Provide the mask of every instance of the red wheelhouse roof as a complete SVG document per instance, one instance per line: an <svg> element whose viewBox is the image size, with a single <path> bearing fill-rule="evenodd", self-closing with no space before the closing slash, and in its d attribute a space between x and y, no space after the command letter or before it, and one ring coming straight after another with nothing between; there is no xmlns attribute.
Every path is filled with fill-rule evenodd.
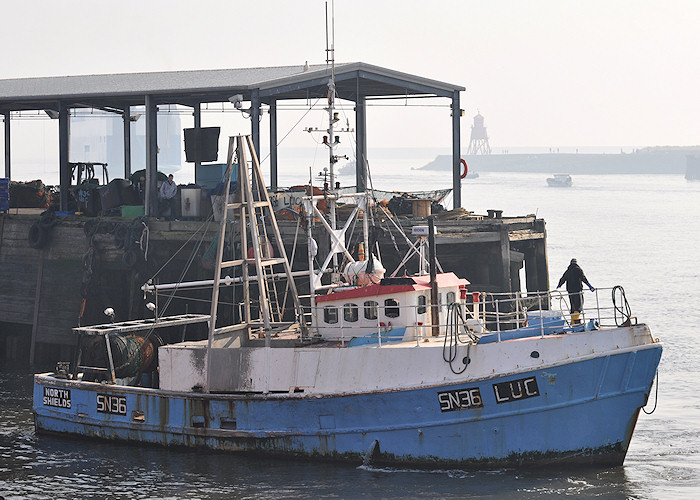
<svg viewBox="0 0 700 500"><path fill-rule="evenodd" d="M421 276L413 276L409 277L413 282L413 284L392 284L386 285L376 284L351 288L330 293L326 295L316 297L316 303L327 302L333 302L342 300L390 295L414 291L430 290L430 278L428 274ZM468 280L457 277L453 272L437 274L436 279L438 288L443 288L465 286L471 284Z"/></svg>

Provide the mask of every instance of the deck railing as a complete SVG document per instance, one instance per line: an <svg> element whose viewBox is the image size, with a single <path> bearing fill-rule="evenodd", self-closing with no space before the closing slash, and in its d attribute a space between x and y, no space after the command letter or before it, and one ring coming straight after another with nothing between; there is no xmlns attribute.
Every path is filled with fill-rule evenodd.
<svg viewBox="0 0 700 500"><path fill-rule="evenodd" d="M398 327L408 329L409 337L413 336L419 345L422 339L433 337L434 326L431 322L431 307L440 307L438 330L440 336L453 334L456 328L459 335L497 334L500 342L502 333L525 328L543 336L554 331L588 330L629 324L636 321L631 312L622 288L616 286L581 292L584 305L581 311L570 312L571 294L557 290L544 292L512 293L492 293L468 294L466 299L450 304L443 303L437 306L425 305L398 305L386 306L378 304L369 318L365 317L363 304L357 305L357 317L353 313L350 320L345 317L343 306L337 307L337 323L329 324L324 322L324 306L317 306L314 311L313 333L338 331L337 340L345 343L358 336L376 336L376 344L380 346L391 339L390 332ZM425 320L408 324L404 319L407 315Z"/></svg>

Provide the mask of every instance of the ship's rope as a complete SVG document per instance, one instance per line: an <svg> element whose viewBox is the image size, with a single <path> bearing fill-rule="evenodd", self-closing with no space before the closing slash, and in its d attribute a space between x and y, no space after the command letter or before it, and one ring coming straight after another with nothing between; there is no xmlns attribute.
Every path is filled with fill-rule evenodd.
<svg viewBox="0 0 700 500"><path fill-rule="evenodd" d="M615 322L618 327L623 326L629 326L631 317L631 309L626 298L625 292L622 286L617 285L612 288L612 301L614 309L614 314ZM619 294L619 304L615 297ZM620 316L618 319L618 313Z"/></svg>
<svg viewBox="0 0 700 500"><path fill-rule="evenodd" d="M449 364L451 371L455 374L460 374L465 372L470 360L469 356L471 345L478 341L478 337L469 333L466 327L465 321L462 315L461 304L457 303L452 303L447 305L447 320L446 333L443 346L443 360ZM455 369L453 365L457 357L459 344L467 344L467 350L466 354L461 361L464 366L460 369ZM463 341L460 337L461 332L469 334L469 340Z"/></svg>
<svg viewBox="0 0 700 500"><path fill-rule="evenodd" d="M655 399L653 408L649 411L646 410L645 407L642 407L642 411L646 414L648 415L652 414L656 410L658 401L658 389L659 385L658 380L658 370L656 371L655 382L656 386L655 393Z"/></svg>

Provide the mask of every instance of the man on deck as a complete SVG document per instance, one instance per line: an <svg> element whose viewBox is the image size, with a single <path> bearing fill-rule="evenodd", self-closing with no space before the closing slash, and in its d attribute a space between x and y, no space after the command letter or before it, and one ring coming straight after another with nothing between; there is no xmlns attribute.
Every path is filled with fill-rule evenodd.
<svg viewBox="0 0 700 500"><path fill-rule="evenodd" d="M570 260L570 264L559 281L557 288L561 287L564 282L566 282L566 289L569 294L571 307L570 312L572 313L579 313L582 311L583 303L583 293L582 295L583 282L587 285L591 291L595 291L595 289L588 281L581 267L577 264L577 260L575 258Z"/></svg>

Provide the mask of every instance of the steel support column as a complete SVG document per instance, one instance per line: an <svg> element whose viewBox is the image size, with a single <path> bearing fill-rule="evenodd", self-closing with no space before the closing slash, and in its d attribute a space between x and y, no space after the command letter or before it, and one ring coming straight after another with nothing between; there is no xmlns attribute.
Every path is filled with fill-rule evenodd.
<svg viewBox="0 0 700 500"><path fill-rule="evenodd" d="M157 106L152 96L146 95L145 100L146 135L145 139L146 147L146 175L145 198L145 216L157 217L159 205L158 198L157 175L158 170L157 157L158 152L157 137Z"/></svg>
<svg viewBox="0 0 700 500"><path fill-rule="evenodd" d="M10 111L3 111L4 121L4 169L6 178L11 178L11 144L10 121Z"/></svg>
<svg viewBox="0 0 700 500"><path fill-rule="evenodd" d="M201 103L198 102L193 105L194 128L200 131L201 127ZM201 161L195 161L195 179L197 178L197 174L201 168ZM197 137L202 137L198 135Z"/></svg>
<svg viewBox="0 0 700 500"><path fill-rule="evenodd" d="M71 169L69 163L70 127L70 109L68 104L64 102L59 102L59 183L60 187L59 208L60 211L68 211L69 193L71 182Z"/></svg>
<svg viewBox="0 0 700 500"><path fill-rule="evenodd" d="M545 222L542 218L536 222L536 226L543 234L543 238L535 241L535 257L537 264L537 271L538 275L537 280L537 286L539 291L546 291L550 289L548 264L547 245L546 241L547 237Z"/></svg>
<svg viewBox="0 0 700 500"><path fill-rule="evenodd" d="M356 192L365 192L367 183L367 172L368 166L367 155L366 100L366 96L358 94L355 107L356 117Z"/></svg>
<svg viewBox="0 0 700 500"><path fill-rule="evenodd" d="M261 103L259 91L260 90L256 89L252 91L251 100L251 111L250 115L251 119L251 134L256 154L260 159L260 120L261 112L260 107Z"/></svg>
<svg viewBox="0 0 700 500"><path fill-rule="evenodd" d="M270 137L270 187L274 190L278 188L278 165L277 142L277 115L276 100L269 100L270 127L269 131Z"/></svg>
<svg viewBox="0 0 700 500"><path fill-rule="evenodd" d="M131 175L131 124L131 115L130 111L131 109L129 105L123 105L123 138L124 152L123 150L124 158L124 178L129 179Z"/></svg>
<svg viewBox="0 0 700 500"><path fill-rule="evenodd" d="M510 270L511 265L509 232L507 227L501 225L499 232L500 240L501 279L501 291L506 292L512 292L512 286Z"/></svg>
<svg viewBox="0 0 700 500"><path fill-rule="evenodd" d="M461 115L459 91L454 91L452 99L452 139L453 173L453 209L461 208L461 168L460 161L461 157L460 134L460 123Z"/></svg>

